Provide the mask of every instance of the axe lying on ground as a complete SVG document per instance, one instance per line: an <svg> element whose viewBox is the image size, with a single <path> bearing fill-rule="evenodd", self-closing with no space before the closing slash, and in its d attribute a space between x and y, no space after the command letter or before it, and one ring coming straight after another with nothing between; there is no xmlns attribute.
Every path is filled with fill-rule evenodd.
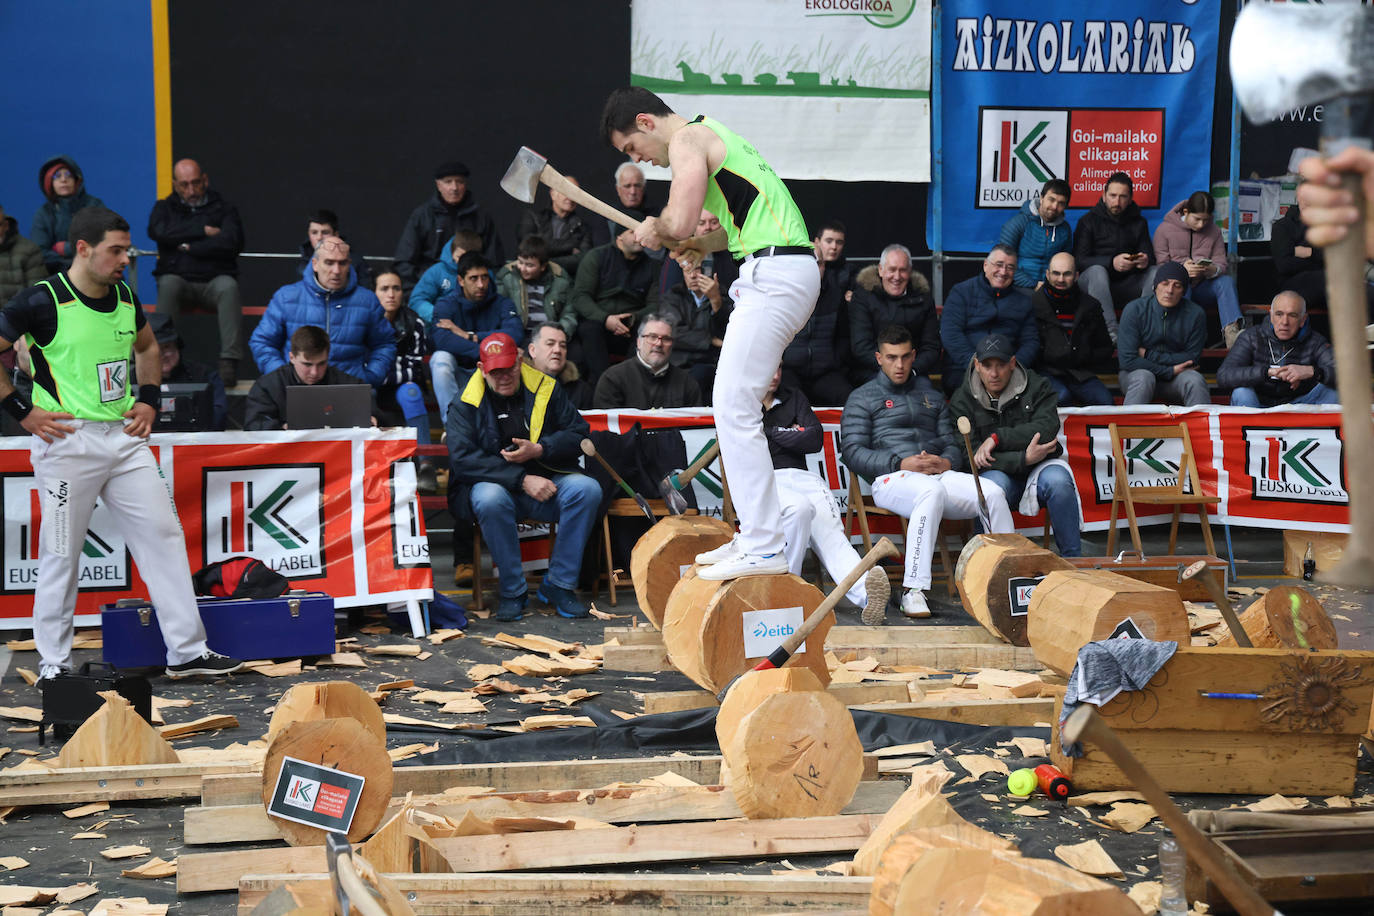
<svg viewBox="0 0 1374 916"><path fill-rule="evenodd" d="M689 507L681 492L698 474L702 470L713 461L719 452L719 445L716 439L711 439L706 446L686 469L666 476L659 482L659 490L670 513L676 515L683 514Z"/></svg>
<svg viewBox="0 0 1374 916"><path fill-rule="evenodd" d="M656 522L656 517L647 500L628 485L608 462L600 455L591 439L587 438L581 441L581 449L585 455L595 458L612 479L638 506L651 523Z"/></svg>
<svg viewBox="0 0 1374 916"><path fill-rule="evenodd" d="M534 203L536 189L541 183L573 200L580 205L629 229L637 229L642 223L627 214L609 205L582 189L549 165L546 158L527 147L521 147L499 184L510 195L527 204ZM662 238L663 246L671 250L688 249L704 254L725 249L729 246L724 228L706 234L683 240Z"/></svg>
<svg viewBox="0 0 1374 916"><path fill-rule="evenodd" d="M1269 121L1289 111L1325 102L1321 144L1323 153L1330 156L1350 146L1371 148L1361 122L1374 82L1374 18L1363 4L1302 5L1250 3L1238 15L1231 42L1230 65L1235 95L1253 122ZM1350 518L1350 538L1341 562L1322 577L1333 583L1364 588L1374 587L1374 476L1356 469L1374 453L1374 425L1371 421L1371 371L1367 348L1365 282L1366 245L1364 197L1357 174L1347 174L1343 180L1360 213L1344 238L1324 249L1331 339L1336 361Z"/></svg>

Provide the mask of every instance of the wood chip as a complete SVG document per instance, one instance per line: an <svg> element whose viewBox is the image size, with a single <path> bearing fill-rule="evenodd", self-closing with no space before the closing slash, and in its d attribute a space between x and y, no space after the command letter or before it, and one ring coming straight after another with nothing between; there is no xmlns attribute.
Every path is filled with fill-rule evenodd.
<svg viewBox="0 0 1374 916"><path fill-rule="evenodd" d="M300 659L296 659L287 662L275 663L268 661L252 661L244 663L244 669L267 677L286 677L300 674L302 669L302 663Z"/></svg>
<svg viewBox="0 0 1374 916"><path fill-rule="evenodd" d="M593 618L602 620L621 619L627 619L634 615L618 614L609 613L599 610L593 602L589 609L589 613Z"/></svg>
<svg viewBox="0 0 1374 916"><path fill-rule="evenodd" d="M8 908L24 906L30 904L45 905L55 899L56 893L55 889L18 885L0 885L0 907Z"/></svg>
<svg viewBox="0 0 1374 916"><path fill-rule="evenodd" d="M107 898L100 900L90 912L89 916L166 916L168 905L164 904L150 904L146 898L140 897L132 898Z"/></svg>
<svg viewBox="0 0 1374 916"><path fill-rule="evenodd" d="M474 696L468 696L452 700L444 704L439 711L448 714L481 714L488 711L481 700Z"/></svg>
<svg viewBox="0 0 1374 916"><path fill-rule="evenodd" d="M1029 758L1049 757L1048 745L1045 739L1034 737L1016 737L1007 742L999 742L999 746L1008 746L1015 747L1022 757Z"/></svg>
<svg viewBox="0 0 1374 916"><path fill-rule="evenodd" d="M472 688L472 692L477 695L518 694L523 694L531 692L531 688L525 687L503 679L497 678L478 683ZM504 669L500 669L500 673L505 673Z"/></svg>
<svg viewBox="0 0 1374 916"><path fill-rule="evenodd" d="M1289 811L1303 808L1309 806L1306 798L1290 798L1277 794L1275 794L1243 807L1247 810L1258 812Z"/></svg>
<svg viewBox="0 0 1374 916"><path fill-rule="evenodd" d="M1125 833L1134 833L1152 821L1156 816L1155 810L1150 804L1131 802L1118 802L1106 814L1101 817L1102 822L1115 829Z"/></svg>
<svg viewBox="0 0 1374 916"><path fill-rule="evenodd" d="M391 627L384 624L369 624L359 628L359 632L369 635L389 635L392 631Z"/></svg>
<svg viewBox="0 0 1374 916"><path fill-rule="evenodd" d="M175 859L169 862L159 857L155 857L134 868L121 870L121 877L141 879L160 879L174 876L177 871L177 863Z"/></svg>
<svg viewBox="0 0 1374 916"><path fill-rule="evenodd" d="M973 778L978 779L989 773L1008 775L1009 771L1005 763L995 758L979 754L963 754L954 756L955 761L961 765Z"/></svg>
<svg viewBox="0 0 1374 916"><path fill-rule="evenodd" d="M502 666L507 670L517 675L542 677L567 676L592 673L599 670L600 665L593 660L562 657L556 659L527 654L503 662Z"/></svg>
<svg viewBox="0 0 1374 916"><path fill-rule="evenodd" d="M42 710L36 707L26 706L17 706L15 707L0 707L0 717L17 720L38 723L42 721Z"/></svg>
<svg viewBox="0 0 1374 916"><path fill-rule="evenodd" d="M897 745L879 749L873 753L880 759L887 757L924 756L933 756L936 752L933 740L922 742Z"/></svg>
<svg viewBox="0 0 1374 916"><path fill-rule="evenodd" d="M420 754L432 752L438 749L438 742L430 744L415 743L388 750L389 757L394 762L410 758Z"/></svg>
<svg viewBox="0 0 1374 916"><path fill-rule="evenodd" d="M403 644L392 644L365 648L365 652L369 655L404 657L418 657L423 651L419 645Z"/></svg>
<svg viewBox="0 0 1374 916"><path fill-rule="evenodd" d="M1157 914L1162 898L1162 883L1158 881L1144 881L1133 885L1128 892L1129 898L1139 906L1144 914Z"/></svg>
<svg viewBox="0 0 1374 916"><path fill-rule="evenodd" d="M27 685L32 686L37 682L38 677L36 673L30 669L22 667L17 667L16 671Z"/></svg>
<svg viewBox="0 0 1374 916"><path fill-rule="evenodd" d="M482 681L490 677L506 674L506 669L500 665L490 664L478 664L469 668L466 672L466 676L471 680L475 682Z"/></svg>
<svg viewBox="0 0 1374 916"><path fill-rule="evenodd" d="M107 835L105 833L90 831L75 834L70 838L74 840L81 839L107 839Z"/></svg>
<svg viewBox="0 0 1374 916"><path fill-rule="evenodd" d="M238 727L239 723L235 716L228 714L206 716L190 722L167 725L158 730L164 739L170 739L198 733Z"/></svg>
<svg viewBox="0 0 1374 916"><path fill-rule="evenodd" d="M1348 808L1352 807L1352 803L1349 798L1342 796L1334 796L1323 799L1325 805L1329 808Z"/></svg>
<svg viewBox="0 0 1374 916"><path fill-rule="evenodd" d="M589 717L561 715L545 715L529 717L521 721L522 728L526 731L532 731L556 728L575 727L596 727L596 722Z"/></svg>
<svg viewBox="0 0 1374 916"><path fill-rule="evenodd" d="M100 813L109 810L110 806L107 801L101 801L83 805L62 811L63 815L70 819L80 818L91 814Z"/></svg>
<svg viewBox="0 0 1374 916"><path fill-rule="evenodd" d="M463 723L425 720L423 719L388 713L384 713L383 717L386 724L428 727L449 730L480 727L482 726Z"/></svg>
<svg viewBox="0 0 1374 916"><path fill-rule="evenodd" d="M1050 812L1045 809L1035 807L1031 805L1022 805L1012 810L1012 813L1020 816L1031 817L1036 817L1047 816Z"/></svg>
<svg viewBox="0 0 1374 916"><path fill-rule="evenodd" d="M1059 845L1054 848L1055 856L1076 870L1089 875L1100 877L1124 878L1124 874L1097 840L1089 840L1082 843L1071 845Z"/></svg>
<svg viewBox="0 0 1374 916"><path fill-rule="evenodd" d="M65 905L81 900L98 893L98 886L87 882L81 882L66 886L58 890L55 899L57 903Z"/></svg>
<svg viewBox="0 0 1374 916"><path fill-rule="evenodd" d="M463 638L467 635L461 630L457 629L446 628L437 630L427 635L426 638L432 645L439 645L450 640L459 638Z"/></svg>
<svg viewBox="0 0 1374 916"><path fill-rule="evenodd" d="M459 691L425 690L420 690L410 695L411 700L442 705L458 700L465 700L475 698L470 691L463 690Z"/></svg>
<svg viewBox="0 0 1374 916"><path fill-rule="evenodd" d="M1068 805L1078 807L1098 805L1107 805L1122 801L1144 801L1144 796L1137 792L1131 791L1102 791L1098 792L1091 792L1075 795L1068 799Z"/></svg>
<svg viewBox="0 0 1374 916"><path fill-rule="evenodd" d="M17 870L29 866L29 861L19 856L0 856L0 869L11 870Z"/></svg>
<svg viewBox="0 0 1374 916"><path fill-rule="evenodd" d="M315 667L338 667L367 668L368 666L364 659L356 652L337 652L317 658L315 662Z"/></svg>
<svg viewBox="0 0 1374 916"><path fill-rule="evenodd" d="M150 848L138 845L125 845L108 848L100 852L101 856L110 860L116 860L150 854Z"/></svg>

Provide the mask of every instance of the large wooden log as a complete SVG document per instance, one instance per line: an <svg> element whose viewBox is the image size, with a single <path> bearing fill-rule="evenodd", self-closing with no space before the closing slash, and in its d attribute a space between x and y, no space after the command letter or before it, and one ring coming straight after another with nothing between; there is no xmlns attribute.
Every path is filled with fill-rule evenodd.
<svg viewBox="0 0 1374 916"><path fill-rule="evenodd" d="M971 538L965 545L956 564L956 582L964 609L990 632L1017 646L1029 646L1026 630L1029 595L1048 572L1072 568L1072 564L1050 551L1036 546L1028 539L1016 534L979 534Z"/></svg>
<svg viewBox="0 0 1374 916"><path fill-rule="evenodd" d="M1119 627L1133 630L1146 640L1177 641L1183 646L1190 646L1190 628L1186 610L1177 592L1102 570L1072 570L1051 572L1037 587L1031 599L1027 631L1034 654L1040 662L1062 675L1070 675L1080 649L1089 642L1110 638Z"/></svg>
<svg viewBox="0 0 1374 916"><path fill-rule="evenodd" d="M284 759L290 757L364 777L365 781L347 835L349 840L355 842L370 835L378 826L388 807L393 787L392 765L383 741L355 719L336 718L290 724L272 740L264 762L261 797L264 807L268 806L273 796ZM323 845L325 830L308 825L274 817L274 822L284 839L293 846Z"/></svg>
<svg viewBox="0 0 1374 916"><path fill-rule="evenodd" d="M669 598L663 628L665 648L671 663L697 684L716 694L765 655L745 656L745 613L767 609L800 607L803 619L822 602L824 596L816 587L793 575L757 576L722 582L701 580L690 570L675 586ZM829 614L805 641L806 651L796 652L790 665L810 668L824 687L831 678L824 657L824 644L835 619ZM772 646L783 642L780 636Z"/></svg>
<svg viewBox="0 0 1374 916"><path fill-rule="evenodd" d="M289 724L299 721L315 721L332 718L354 718L386 744L386 726L379 704L358 684L348 681L328 681L294 685L285 691L275 706L266 737L269 742Z"/></svg>
<svg viewBox="0 0 1374 916"><path fill-rule="evenodd" d="M874 880L869 903L869 913L875 916L899 916L908 910L895 908L905 879L914 864L930 850L942 848L962 848L1002 852L1018 856L1016 846L1008 840L968 823L955 815L951 822L916 826L891 836L869 871L860 873L872 875Z"/></svg>
<svg viewBox="0 0 1374 916"><path fill-rule="evenodd" d="M179 762L178 754L157 731L137 713L124 697L113 691L101 692L106 702L71 735L59 754L57 764L61 768L122 766L144 764L170 764Z"/></svg>
<svg viewBox="0 0 1374 916"><path fill-rule="evenodd" d="M722 545L732 537L733 529L724 520L699 515L668 516L660 520L638 539L632 550L630 562L630 572L639 608L654 627L662 629L668 598L676 584L694 563L696 555Z"/></svg>
<svg viewBox="0 0 1374 916"><path fill-rule="evenodd" d="M740 678L731 688L720 707L716 719L716 734L719 746L723 751L732 744L739 726L747 716L753 712L765 698L780 693L823 689L819 681L810 669L788 666L780 668L749 672Z"/></svg>
<svg viewBox="0 0 1374 916"><path fill-rule="evenodd" d="M1241 624L1249 636L1254 648L1333 649L1338 648L1338 637L1333 624L1320 603L1311 593L1302 588L1293 586L1279 586L1272 589L1249 606L1239 617ZM1219 646L1233 646L1237 644L1229 631L1217 641Z"/></svg>
<svg viewBox="0 0 1374 916"><path fill-rule="evenodd" d="M730 772L729 785L743 813L751 819L820 817L837 814L848 805L863 775L863 749L848 709L836 698L821 690L769 694L740 722L724 756Z"/></svg>

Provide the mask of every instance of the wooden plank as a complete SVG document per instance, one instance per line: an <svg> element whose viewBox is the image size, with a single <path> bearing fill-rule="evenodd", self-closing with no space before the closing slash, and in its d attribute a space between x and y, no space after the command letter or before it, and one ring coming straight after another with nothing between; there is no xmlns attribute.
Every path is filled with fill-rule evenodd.
<svg viewBox="0 0 1374 916"><path fill-rule="evenodd" d="M412 796L411 804L424 811L458 820L470 813L487 820L498 817L590 818L613 824L660 822L683 822L737 818L743 816L732 793L724 786L696 786L688 787L657 787L490 794L459 800L452 796ZM281 836L261 804L186 808L183 838L187 845L201 845L269 841ZM862 782L843 814L882 814L889 810L905 788L900 780ZM394 798L386 817L392 816L403 801Z"/></svg>
<svg viewBox="0 0 1374 916"><path fill-rule="evenodd" d="M945 670L974 667L989 667L1013 670L1038 671L1044 667L1035 657L1032 648L997 643L987 644L919 645L913 646L901 645L832 647L827 650L834 652L841 662L873 657L879 665L891 667L927 667Z"/></svg>
<svg viewBox="0 0 1374 916"><path fill-rule="evenodd" d="M439 766L399 766L394 769L393 794L434 795L454 786L484 786L499 792L518 792L575 788L592 789L618 782L634 782L668 772L684 777L700 785L719 785L721 758L718 754L692 757L659 757L474 764ZM201 787L201 806L253 804L260 801L261 776L254 774L205 777ZM876 755L865 754L865 779L876 779L878 772Z"/></svg>
<svg viewBox="0 0 1374 916"><path fill-rule="evenodd" d="M472 874L404 874L387 876L419 913L443 913L455 916L486 916L493 913L519 913L528 916L575 916L613 906L617 916L652 916L664 912L704 914L757 914L793 911L802 901L809 912L841 911L866 912L873 879L864 877L820 877L809 875L746 875L532 874L480 873ZM239 880L238 916L247 916L269 893L286 883L329 891L329 876L321 875L246 875Z"/></svg>
<svg viewBox="0 0 1374 916"><path fill-rule="evenodd" d="M832 683L826 689L847 706L909 701L910 693L906 684L895 682L868 682L864 683ZM644 713L651 714L719 706L719 700L710 692L699 690L651 693L644 695Z"/></svg>
<svg viewBox="0 0 1374 916"><path fill-rule="evenodd" d="M869 711L990 726L1032 726L1054 721L1054 699L1047 697L992 699L980 699L975 696L963 701L933 700L896 704L886 704L854 707Z"/></svg>
<svg viewBox="0 0 1374 916"><path fill-rule="evenodd" d="M602 669L609 671L636 672L652 672L676 670L669 660L665 647L660 642L640 645L618 646L603 646L603 654Z"/></svg>
<svg viewBox="0 0 1374 916"><path fill-rule="evenodd" d="M142 799L193 797L200 794L202 779L211 774L253 774L249 778L259 782L260 763L231 762L212 764L153 764L105 767L84 767L0 774L0 807L12 805L75 804L104 800L112 801Z"/></svg>
<svg viewBox="0 0 1374 916"><path fill-rule="evenodd" d="M506 871L613 864L696 861L723 858L752 858L852 851L858 848L878 821L877 815L841 815L832 817L689 823L580 830L575 837L563 832L554 838L545 833L502 834L433 840L455 871ZM217 853L183 854L178 858L177 893L187 893L234 889L241 874L295 874L324 871L324 847L287 847Z"/></svg>

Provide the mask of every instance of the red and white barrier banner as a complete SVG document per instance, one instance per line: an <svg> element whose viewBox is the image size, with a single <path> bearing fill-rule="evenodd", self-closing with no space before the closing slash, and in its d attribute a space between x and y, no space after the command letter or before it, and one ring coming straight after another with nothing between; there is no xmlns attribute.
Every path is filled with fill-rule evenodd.
<svg viewBox="0 0 1374 916"><path fill-rule="evenodd" d="M1250 527L1348 531L1348 505L1339 407L1230 408L1216 405L1189 409L1149 407L1062 408L1060 440L1076 481L1086 530L1106 530L1116 479L1109 424L1138 427L1187 423L1202 492L1221 496L1221 502L1208 510L1213 521ZM594 411L583 414L594 429L627 430L637 421L647 428L681 428L690 459L714 436L711 412L693 408L660 411ZM1182 441L1126 436L1122 444L1128 480L1135 486L1174 484L1177 479ZM847 502L849 479L839 447L840 409L816 410L827 434L822 451L808 457L809 467L828 481L842 510ZM1144 525L1170 521L1172 509L1137 506L1137 514ZM697 501L703 513L719 514L721 501L695 482ZM1044 521L1013 514L1018 527L1036 531ZM861 492L869 493L868 485L860 478ZM718 462L706 474L719 473Z"/></svg>
<svg viewBox="0 0 1374 916"><path fill-rule="evenodd" d="M235 555L252 555L290 579L291 587L329 593L341 607L431 598L433 585L426 531L417 496L414 431L408 429L338 430L157 434L149 442L172 491L185 536L186 557L192 570ZM0 438L0 501L4 510L0 549L0 628L29 627L37 572L39 501L29 459L29 438ZM83 548L76 608L78 623L97 624L99 605L147 593L111 515L98 500Z"/></svg>

